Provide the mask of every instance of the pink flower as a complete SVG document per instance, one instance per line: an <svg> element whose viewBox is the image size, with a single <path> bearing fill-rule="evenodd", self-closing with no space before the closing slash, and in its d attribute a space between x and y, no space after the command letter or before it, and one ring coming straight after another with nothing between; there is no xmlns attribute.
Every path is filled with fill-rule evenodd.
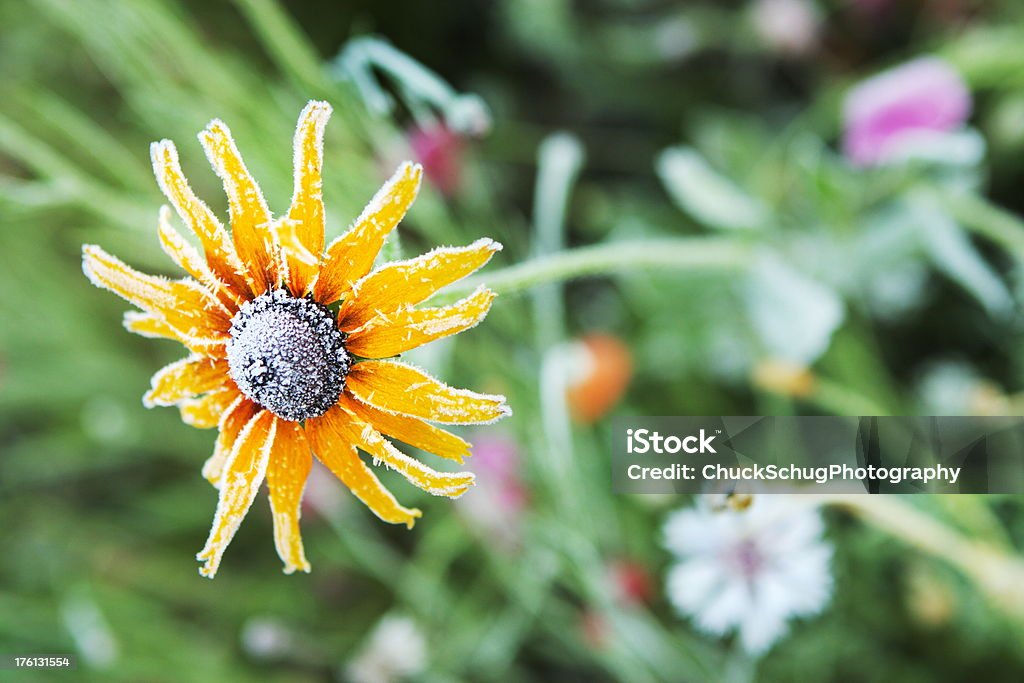
<svg viewBox="0 0 1024 683"><path fill-rule="evenodd" d="M474 530L492 542L501 550L512 551L520 545L522 528L522 516L527 504L527 492L522 482L520 471L520 457L517 443L510 438L498 435L482 435L474 440L473 455L470 462L477 477L477 485L456 501L460 513Z"/></svg>
<svg viewBox="0 0 1024 683"><path fill-rule="evenodd" d="M408 134L409 144L418 161L422 164L428 180L444 195L449 197L455 194L460 186L464 140L441 124L428 128L414 128Z"/></svg>
<svg viewBox="0 0 1024 683"><path fill-rule="evenodd" d="M848 93L843 108L844 130L843 151L854 164L861 166L880 165L897 158L906 144L925 135L950 132L962 127L970 115L972 104L970 92L959 74L950 65L937 58L925 56L889 70L864 81Z"/></svg>

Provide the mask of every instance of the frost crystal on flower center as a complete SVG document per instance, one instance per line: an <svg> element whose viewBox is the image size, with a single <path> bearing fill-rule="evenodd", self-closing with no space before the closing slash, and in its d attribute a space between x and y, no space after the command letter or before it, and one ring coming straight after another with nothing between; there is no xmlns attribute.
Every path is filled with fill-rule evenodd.
<svg viewBox="0 0 1024 683"><path fill-rule="evenodd" d="M335 318L327 308L309 299L291 297L284 289L262 295L244 304L232 320L227 355L231 376L242 393L278 416L291 421L300 421L320 416L336 403L344 387L351 360L344 346L344 335L337 327Z"/></svg>

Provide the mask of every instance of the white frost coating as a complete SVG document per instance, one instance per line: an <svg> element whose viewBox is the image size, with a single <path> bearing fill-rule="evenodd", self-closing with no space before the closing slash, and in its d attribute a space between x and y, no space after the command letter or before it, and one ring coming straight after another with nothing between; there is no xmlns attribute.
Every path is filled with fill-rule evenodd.
<svg viewBox="0 0 1024 683"><path fill-rule="evenodd" d="M285 255L309 266L316 266L319 262L319 257L311 252L296 235L297 222L285 216L271 223L270 230L274 237L274 243Z"/></svg>
<svg viewBox="0 0 1024 683"><path fill-rule="evenodd" d="M174 305L167 308L175 309L180 313L187 314L188 318L204 323L210 322L202 315L196 318L196 313L209 313L216 312L228 318L232 315L230 311L197 282L190 279L181 279L168 283L174 288L189 290L198 296L203 305L202 311L183 311L182 309L186 304L179 295L174 297ZM187 330L171 325L186 338L208 339L222 341L226 335L226 331L208 327L201 327L194 325ZM166 321L166 316L160 311L150 311L156 316ZM220 336L209 337L213 333Z"/></svg>
<svg viewBox="0 0 1024 683"><path fill-rule="evenodd" d="M170 290L170 281L166 278L138 273L116 258L107 253L97 245L88 244L83 246L83 272L93 285L112 292L145 310L151 310L150 306L141 302L148 300L154 301L159 306L173 306L176 300ZM103 261L112 261L133 275L143 276L139 278L133 277L127 281L124 275L113 269ZM104 273L110 281L119 283L125 292L118 291L103 278Z"/></svg>
<svg viewBox="0 0 1024 683"><path fill-rule="evenodd" d="M159 210L158 229L159 241L164 252L180 267L199 281L210 294L216 297L222 292L229 292L226 285L209 267L206 261L193 246L186 241L183 236L172 227L170 223L171 208L164 204ZM229 316L232 312L225 307L220 306ZM237 304L238 300L229 293L230 298Z"/></svg>
<svg viewBox="0 0 1024 683"><path fill-rule="evenodd" d="M196 196L188 185L180 165L179 155L173 142L167 138L151 144L151 159L155 176L161 190L174 207L182 221L196 230L198 221L208 221L213 231L209 237L218 237L222 234L226 237L227 233L224 227L210 208ZM197 215L192 215L187 206L179 202L175 195L175 191L167 183L168 172L180 176L185 186L181 188L187 202L194 206Z"/></svg>
<svg viewBox="0 0 1024 683"><path fill-rule="evenodd" d="M198 354L193 354L165 366L151 377L151 388L143 397L143 403L146 408L152 408L158 406L169 406L174 405L181 399L171 400L158 397L157 391L161 382L172 376L179 376L187 367L206 360Z"/></svg>
<svg viewBox="0 0 1024 683"><path fill-rule="evenodd" d="M189 278L172 281L172 286L191 290L200 295L205 311L215 310L219 311L229 317L234 313L205 288L197 282Z"/></svg>
<svg viewBox="0 0 1024 683"><path fill-rule="evenodd" d="M245 164L227 125L219 119L213 119L198 136L211 165L220 179L229 203L229 215L233 228L239 214L244 212L244 205L256 205L260 214L253 228L260 237L271 267L279 265L275 262L281 258L279 240L274 228L274 219L261 189ZM222 137L229 154L239 166L239 173L242 177L241 183L229 173L215 149L217 137ZM235 267L236 273L251 282L251 275L245 263L239 258ZM280 283L272 282L268 283L271 288ZM274 271L280 273L280 266ZM254 292L258 292L253 282Z"/></svg>
<svg viewBox="0 0 1024 683"><path fill-rule="evenodd" d="M229 201L229 209L233 220L236 212L240 211L243 205L255 203L268 221L271 219L271 212L259 186L249 172L235 143L228 126L219 119L212 119L197 136L214 171L222 181L225 193ZM241 174L250 180L252 184L248 192L243 192L227 170L215 149L216 138L222 138L229 152L240 167Z"/></svg>
<svg viewBox="0 0 1024 683"><path fill-rule="evenodd" d="M485 249L490 249L492 254L499 252L503 249L503 245L488 237L483 237L468 245L462 246L439 246L423 254L405 260L389 262L360 279L353 287L354 291L367 280L388 269L408 268L414 273L420 270L434 268L444 261L442 257L452 255L460 255L464 253ZM425 277L422 281L426 281Z"/></svg>
<svg viewBox="0 0 1024 683"><path fill-rule="evenodd" d="M311 566L305 556L301 538L291 530L291 520L293 516L297 524L301 519L301 496L294 510L281 512L272 511L273 530L276 550L284 565L282 572L289 576L298 570L308 574L311 570ZM292 542L298 543L301 564L297 564L291 561L288 553ZM292 536L297 536L293 541Z"/></svg>
<svg viewBox="0 0 1024 683"><path fill-rule="evenodd" d="M376 243L368 242L367 251L373 251L369 264L376 258L388 234L399 224L418 195L422 177L422 166L406 160L378 191L344 233L332 241L325 250L323 265L314 278L313 288L325 270L343 267L350 269L355 262L350 258L343 264L338 264L334 261L339 257L334 252L341 245L360 242L369 232ZM408 176L415 178L415 184L406 203L406 210L395 216L393 221L381 222L379 215L389 203L398 204L402 203L402 198L396 191L396 186ZM360 273L355 277L360 277L365 273Z"/></svg>
<svg viewBox="0 0 1024 683"><path fill-rule="evenodd" d="M275 223L271 223L267 232L271 237L271 241L268 247L271 261L271 266L278 275L276 282L268 283L271 288L281 288L286 283L290 281L290 271L288 263L288 259L283 246L280 241L275 225Z"/></svg>
<svg viewBox="0 0 1024 683"><path fill-rule="evenodd" d="M390 313L379 312L365 324L348 333L352 342L365 339L367 346L372 346L378 351L387 351L381 357L392 356L445 336L471 329L476 326L486 317L495 294L482 284L469 296L449 306L431 308L415 309L409 303ZM429 338L417 339L417 333Z"/></svg>
<svg viewBox="0 0 1024 683"><path fill-rule="evenodd" d="M104 251L96 245L83 245L83 272L94 286L112 292L132 303L166 324L184 339L197 339L219 344L219 338L207 336L215 330L194 325L187 330L168 324L163 310L176 310L183 313L189 313L181 310L185 304L177 290L186 289L198 294L206 309L212 307L226 311L222 305L197 283L190 279L171 281L166 278L140 273Z"/></svg>
<svg viewBox="0 0 1024 683"><path fill-rule="evenodd" d="M222 480L217 510L206 545L196 556L196 560L205 560L205 565L198 570L200 574L211 579L215 576L224 553L252 504L265 477L276 432L277 422L271 417L271 423L264 441L259 447L251 478L247 481L246 472L233 472L234 466L257 423L269 414L261 410L253 416L239 434L226 463L225 475L234 475L230 481Z"/></svg>
<svg viewBox="0 0 1024 683"><path fill-rule="evenodd" d="M215 444L214 451L204 463L201 473L204 478L212 482L215 488L220 489L220 480L226 461L235 443L224 444L226 426L229 419L241 406L248 399L240 394L223 412L218 423L218 437Z"/></svg>
<svg viewBox="0 0 1024 683"><path fill-rule="evenodd" d="M408 161L402 163L397 170L386 183L379 189L354 222L350 226L347 232L332 242L332 246L345 238L348 233L359 226L369 223L375 227L379 226L377 215L382 212L389 203L397 204L402 202L402 198L395 193L395 187L407 177L416 176L416 183L406 204L411 205L417 196L421 185L422 165ZM400 218L387 228L391 229L399 222Z"/></svg>
<svg viewBox="0 0 1024 683"><path fill-rule="evenodd" d="M333 110L330 104L324 101L310 100L300 113L293 141L293 169L294 187L291 207L294 208L299 201L304 191L302 185L303 175L315 173L318 177L322 165L323 153L323 141L326 124ZM314 126L314 143L315 155L309 158L304 158L304 134L307 122ZM318 180L314 189L319 190L321 184Z"/></svg>
<svg viewBox="0 0 1024 683"><path fill-rule="evenodd" d="M358 306L358 299L362 288L384 273L397 272L402 273L406 282L413 282L416 277L421 285L431 283L430 273L443 268L455 258L476 251L488 250L490 252L484 262L466 271L458 270L454 278L449 276L437 280L437 286L423 297L413 300L406 300L401 303L418 303L429 298L439 290L459 280L485 265L495 253L500 252L503 248L502 244L490 238L481 238L469 245L460 247L448 246L439 246L424 254L410 259L388 263L359 279L352 287L352 303Z"/></svg>
<svg viewBox="0 0 1024 683"><path fill-rule="evenodd" d="M147 312L133 311L128 311L123 314L122 324L124 328L133 333L146 338L160 339L167 338L165 335L138 328L138 325L151 321L160 322L166 324L163 320ZM172 329L168 326L172 332L177 332Z"/></svg>
<svg viewBox="0 0 1024 683"><path fill-rule="evenodd" d="M294 298L283 290L274 290L243 305L231 323L231 338L227 351L230 374L241 392L278 416L290 421L299 421L322 415L336 403L342 391L351 360L344 348L344 337L337 327L332 313L320 304L304 298Z"/></svg>
<svg viewBox="0 0 1024 683"><path fill-rule="evenodd" d="M416 312L423 315L423 320L410 322L410 328L431 336L436 336L457 328L461 331L471 329L480 323L486 316L490 308L490 303L495 297L494 293L486 287L481 285L469 296L449 306L425 309ZM466 309L473 309L479 306L486 306L478 311L467 313ZM485 303L479 299L490 299Z"/></svg>
<svg viewBox="0 0 1024 683"><path fill-rule="evenodd" d="M202 338L188 335L173 327L161 317L148 312L128 311L124 313L122 323L124 328L130 332L146 338L157 339L169 339L179 342L192 351L210 357L224 354L226 350L218 351L218 347L225 347L229 337L225 334L222 338L210 337ZM138 326L150 321L159 322L167 327L168 332L164 334L143 329Z"/></svg>
<svg viewBox="0 0 1024 683"><path fill-rule="evenodd" d="M210 406L205 405L209 402L216 405L221 397L234 392L229 386L223 386L196 397L182 400L178 404L181 414L181 419L186 424L198 428L205 428L217 425L212 425L198 422L188 409L195 409L210 410ZM227 404L217 416L218 424L227 408L232 404Z"/></svg>
<svg viewBox="0 0 1024 683"><path fill-rule="evenodd" d="M407 368L421 374L424 378L423 382L411 384L406 388L409 392L425 387L434 388L428 398L440 409L440 417L436 412L428 417L424 417L388 407L374 400L377 393L371 389L365 396L358 395L348 388L348 393L361 402L389 414L415 417L442 424L491 424L505 417L513 414L504 396L484 394L465 389L454 388L432 377L422 369L407 363L390 361L368 361L385 365L391 365ZM499 414L489 420L478 420L474 418L471 422L466 422L467 415L464 409L459 410L457 398L496 403L493 407Z"/></svg>
<svg viewBox="0 0 1024 683"><path fill-rule="evenodd" d="M298 570L307 573L311 572L311 566L306 557L298 526L301 521L302 500L312 465L312 457L307 448L302 462L298 464L290 457L275 457L268 464L267 482L273 521L273 531L276 551L284 564L283 573L289 575ZM282 507L279 495L288 491L290 484L280 484L282 478L301 481L294 504ZM298 563L292 561L291 548L296 546Z"/></svg>
<svg viewBox="0 0 1024 683"><path fill-rule="evenodd" d="M197 197L188 184L180 165L178 154L174 143L167 138L151 144L151 158L155 175L160 189L174 207L182 221L191 228L204 243L210 241L215 249L220 252L233 273L241 277L251 288L252 284L248 270L239 257L230 236L222 224L209 207ZM197 215L192 215L187 205L178 202L171 187L167 183L168 171L179 176L182 180L183 185L181 189L184 201L194 209ZM168 158L166 162L163 158L165 152Z"/></svg>
<svg viewBox="0 0 1024 683"><path fill-rule="evenodd" d="M393 444L386 439L369 423L363 423L360 439L360 446L374 458L374 464L383 463L389 468L397 471L412 484L434 495L457 498L465 493L475 482L475 476L468 472L457 473L439 472L410 457L396 448ZM356 416L346 411L347 415L357 425L361 422ZM439 486L431 482L432 479L440 480L448 484Z"/></svg>

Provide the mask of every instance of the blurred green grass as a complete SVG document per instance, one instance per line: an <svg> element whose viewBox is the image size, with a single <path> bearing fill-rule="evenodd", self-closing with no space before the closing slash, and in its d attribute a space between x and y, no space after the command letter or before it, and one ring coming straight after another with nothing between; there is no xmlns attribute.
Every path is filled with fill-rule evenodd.
<svg viewBox="0 0 1024 683"><path fill-rule="evenodd" d="M409 149L406 112L389 119L370 114L352 88L331 78L325 64L351 36L378 31L464 89L480 92L494 109L494 131L463 158L464 189L453 199L427 188L401 228L405 252L492 236L508 247L483 276L568 248L691 239L696 246L722 239L740 248L843 255L855 247L871 209L933 179L925 173L853 174L830 151L842 86L886 63L934 49L952 59L979 92L978 124L989 143L989 158L978 174L991 190L955 207L998 277L1019 293L1021 146L1024 136L1000 123L1020 96L1024 17L1015 2L994 3L951 23L901 5L882 34L869 40L847 8L833 11L821 60L782 59L730 29L743 18L744 3L697 3L687 8L621 1L581 8L570 2L445 5L434 13L412 8L241 0L232 4L36 0L0 5L0 292L0 517L5 551L0 557L0 652L104 652L87 634L109 634L117 655L81 662L75 678L109 681L331 680L383 614L397 610L413 615L429 641L426 680L713 680L736 654L671 614L659 587L649 604L623 604L608 581L608 565L617 558L636 558L659 584L667 559L658 542L664 504L611 496L607 481L608 425L551 424L560 399L542 391L553 347L591 330L611 331L633 351L633 384L616 410L625 414L725 414L825 412L867 404L895 413L921 410L917 381L929 362L953 357L994 382L1011 408L1022 388L1019 302L1007 318L996 318L928 264L927 295L904 315L888 320L835 284L849 312L812 369L835 390L801 401L752 387L749 368L765 352L728 271L701 267L649 270L628 259L568 285L526 279L498 303L485 324L417 359L456 384L507 394L517 414L495 429L520 443L528 502L520 546L512 555L446 501L436 501L384 473L400 500L426 510L414 533L384 526L356 504L303 519L312 575L281 576L265 502L257 501L214 583L198 579L193 560L213 514L216 494L198 474L214 437L181 424L174 409L145 411L139 400L154 370L182 355L174 344L131 337L120 325L124 304L89 285L79 271L80 244L97 242L139 268L172 275L153 230L161 198L147 164L150 141L173 138L197 193L223 214L226 204L194 136L214 116L226 121L273 208L280 210L291 192L290 144L295 115L309 98L327 98L336 109L326 137L325 184L329 236L340 233ZM1019 680L1022 614L1006 613L969 564L841 506L829 515L836 552L836 600L824 617L798 627L760 666L760 680ZM762 237L705 236L714 230L674 205L653 171L658 152L681 141L693 146L715 170L767 205L777 229ZM566 181L567 215L545 235L531 215L540 140L559 127L575 132L587 154L578 182ZM981 498L956 509L916 501L904 503L1013 559L1024 538L1020 500ZM242 638L248 623L270 618L304 645L263 658ZM918 574L956 605L939 624L923 620L909 595ZM665 55L650 38L684 20L698 38L692 55ZM595 614L612 636L596 644L583 626ZM55 680L58 674L17 672L12 680ZM99 624L75 625L82 609L101 615Z"/></svg>

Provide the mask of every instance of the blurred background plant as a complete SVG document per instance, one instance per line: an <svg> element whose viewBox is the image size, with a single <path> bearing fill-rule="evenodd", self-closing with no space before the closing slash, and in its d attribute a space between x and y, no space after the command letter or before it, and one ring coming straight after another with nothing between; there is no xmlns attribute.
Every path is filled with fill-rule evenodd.
<svg viewBox="0 0 1024 683"><path fill-rule="evenodd" d="M692 605L664 580L681 551L692 565L703 551L691 544L671 555L661 544L668 510L693 501L611 496L608 475L608 414L1013 414L1024 402L1024 345L1020 344L1024 212L1024 6L1004 1L772 0L670 3L649 0L386 3L35 0L0 4L0 314L0 507L5 551L0 558L0 652L75 652L81 679L106 681L391 680L853 681L1020 680L1024 672L1024 513L1019 497L821 498L802 546L736 534L740 570L760 572L790 546L829 558L831 598L775 601L775 616L807 615L750 649L728 624L757 623L758 604ZM192 557L206 531L216 496L198 474L213 437L181 425L174 410L143 411L139 399L153 371L179 354L173 345L137 339L120 329L121 304L88 286L79 269L80 244L97 242L143 269L170 274L153 230L161 199L147 164L149 141L171 137L199 194L222 213L227 206L193 136L214 116L229 123L249 166L278 211L290 196L290 140L296 114L308 98L330 99L336 112L327 132L325 183L329 234L339 234L401 159L419 158L430 181L388 251L389 257L488 235L507 245L482 278L503 294L485 324L414 359L457 384L507 394L516 415L498 427L471 431L480 486L452 507L396 484L399 497L428 511L412 533L382 525L316 470L303 509L311 576L282 577L271 545L268 510L254 509L214 583L197 578ZM722 528L759 528L757 507L711 511L699 505L687 514L742 516ZM52 674L18 672L17 680L53 680Z"/></svg>

